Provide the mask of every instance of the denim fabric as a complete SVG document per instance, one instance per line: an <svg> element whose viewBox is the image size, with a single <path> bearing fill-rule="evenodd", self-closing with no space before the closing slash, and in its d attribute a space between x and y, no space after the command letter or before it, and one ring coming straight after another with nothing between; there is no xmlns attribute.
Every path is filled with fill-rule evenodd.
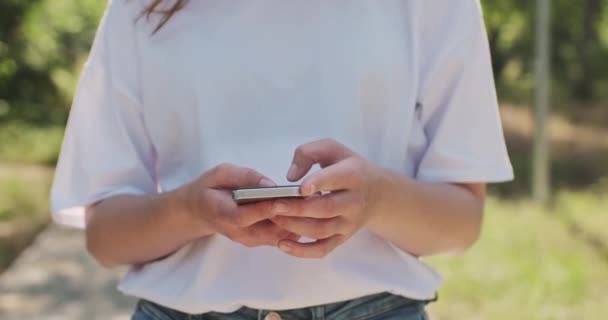
<svg viewBox="0 0 608 320"><path fill-rule="evenodd" d="M187 314L167 308L145 300L140 301L131 320L263 320L268 313L275 312L279 314L282 320L398 320L428 320L424 307L431 301L421 301L409 299L388 293L380 293L351 300L323 305L289 310L261 310L244 307L232 313L223 313L213 312L196 315Z"/></svg>

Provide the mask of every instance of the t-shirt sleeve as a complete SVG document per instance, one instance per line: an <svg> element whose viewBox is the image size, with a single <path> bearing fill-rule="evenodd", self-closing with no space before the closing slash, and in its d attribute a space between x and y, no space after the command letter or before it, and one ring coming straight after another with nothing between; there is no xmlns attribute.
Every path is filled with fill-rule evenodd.
<svg viewBox="0 0 608 320"><path fill-rule="evenodd" d="M51 207L53 218L57 223L80 228L85 228L85 210L87 206L114 195L156 193L157 187L155 176L155 153L147 132L143 118L138 76L138 64L135 34L135 20L127 1L115 0L110 2L98 29L89 57L84 67L73 102L56 170L51 192Z"/></svg>
<svg viewBox="0 0 608 320"><path fill-rule="evenodd" d="M508 156L501 124L492 70L489 46L478 0L465 1L440 1L441 5L434 1L421 1L424 13L420 25L420 56L422 61L419 72L420 85L418 90L418 101L421 106L420 118L428 143L417 167L416 178L421 181L440 182L499 182L513 179L513 172Z"/></svg>

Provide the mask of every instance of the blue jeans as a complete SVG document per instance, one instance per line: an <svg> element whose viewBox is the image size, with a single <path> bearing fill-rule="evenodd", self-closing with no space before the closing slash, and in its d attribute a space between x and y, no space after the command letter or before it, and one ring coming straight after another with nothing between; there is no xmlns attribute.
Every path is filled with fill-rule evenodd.
<svg viewBox="0 0 608 320"><path fill-rule="evenodd" d="M245 307L231 313L220 313L216 312L194 315L184 313L160 306L141 299L131 320L258 320L271 319L294 320L411 320L428 320L425 307L430 301L413 300L388 293L380 293L351 300L335 303L297 309L278 311L253 309ZM275 313L274 317L267 316L271 313Z"/></svg>

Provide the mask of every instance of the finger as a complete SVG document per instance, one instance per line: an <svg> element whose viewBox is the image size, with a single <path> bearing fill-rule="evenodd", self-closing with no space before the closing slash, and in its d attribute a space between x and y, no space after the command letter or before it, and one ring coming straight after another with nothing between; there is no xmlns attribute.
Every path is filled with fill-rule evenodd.
<svg viewBox="0 0 608 320"><path fill-rule="evenodd" d="M248 247L255 247L265 245L277 245L280 240L284 239L289 233L289 231L284 231L278 235L280 228L270 221L266 220L258 223L247 228L228 228L225 234L228 238L235 242L239 243Z"/></svg>
<svg viewBox="0 0 608 320"><path fill-rule="evenodd" d="M364 171L366 168L364 160L357 157L351 157L326 167L314 173L305 179L301 184L301 193L305 196L307 196L320 191L333 191L349 189L355 189L362 183L362 179L365 175Z"/></svg>
<svg viewBox="0 0 608 320"><path fill-rule="evenodd" d="M277 246L280 241L284 240L295 241L297 242L301 237L279 226L268 220L262 221L246 229L247 236L249 237L251 242L261 245Z"/></svg>
<svg viewBox="0 0 608 320"><path fill-rule="evenodd" d="M221 188L230 189L243 187L272 186L276 184L270 179L255 170L250 168L237 166L233 164L223 163L209 170L206 174L209 182L209 186L213 188Z"/></svg>
<svg viewBox="0 0 608 320"><path fill-rule="evenodd" d="M346 224L343 218L339 217L326 219L306 218L278 216L270 220L282 228L296 234L313 239L325 239L337 234L344 234L347 230Z"/></svg>
<svg viewBox="0 0 608 320"><path fill-rule="evenodd" d="M336 191L320 196L315 196L302 199L296 199L276 200L273 209L273 213L277 216L303 217L314 218L331 218L343 215L347 215L351 210L356 209L359 204L359 199L355 193L351 191ZM281 206L277 204L283 204L286 206Z"/></svg>
<svg viewBox="0 0 608 320"><path fill-rule="evenodd" d="M301 179L311 168L314 164L318 164L323 168L344 159L353 154L353 152L345 146L332 139L323 139L301 145L296 148L290 169L287 176L287 179L292 182Z"/></svg>
<svg viewBox="0 0 608 320"><path fill-rule="evenodd" d="M287 236L282 239L286 239L294 241L298 241L300 240L302 236L296 233L291 232L287 230L286 231L288 232ZM285 229L281 227L275 223L276 226L280 228L285 230ZM270 221L274 223L271 218Z"/></svg>
<svg viewBox="0 0 608 320"><path fill-rule="evenodd" d="M300 240L301 238L301 236L292 232L290 232L288 236L284 239L293 240L291 241L296 241L296 242Z"/></svg>
<svg viewBox="0 0 608 320"><path fill-rule="evenodd" d="M229 212L231 223L237 226L242 227L248 227L253 225L261 221L266 220L275 216L275 214L272 209L272 204L269 200L255 203L239 205L233 202L234 204L231 211Z"/></svg>
<svg viewBox="0 0 608 320"><path fill-rule="evenodd" d="M345 237L341 235L335 235L325 239L314 241L316 242L301 243L289 240L283 240L279 242L279 248L284 252L293 256L304 258L322 258L326 256L344 241Z"/></svg>
<svg viewBox="0 0 608 320"><path fill-rule="evenodd" d="M234 227L245 228L261 221L269 219L275 215L271 207L271 203L267 201L249 204L238 205L232 198L229 191L225 190L220 190L210 189L210 192L220 193L214 197L217 201L214 211L214 218L221 224Z"/></svg>

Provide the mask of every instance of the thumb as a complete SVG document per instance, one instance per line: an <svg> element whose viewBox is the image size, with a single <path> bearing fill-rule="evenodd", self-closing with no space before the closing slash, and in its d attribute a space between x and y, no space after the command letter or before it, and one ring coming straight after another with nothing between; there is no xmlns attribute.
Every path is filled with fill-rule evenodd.
<svg viewBox="0 0 608 320"><path fill-rule="evenodd" d="M269 178L265 177L263 177L258 183L257 187L274 187L278 185L274 182L274 181Z"/></svg>

